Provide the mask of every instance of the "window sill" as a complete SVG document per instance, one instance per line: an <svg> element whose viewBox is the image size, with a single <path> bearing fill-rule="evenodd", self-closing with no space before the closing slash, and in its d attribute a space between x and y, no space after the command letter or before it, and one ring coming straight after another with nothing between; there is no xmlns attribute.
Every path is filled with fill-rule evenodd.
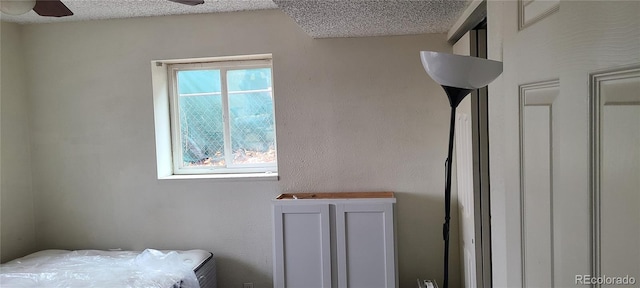
<svg viewBox="0 0 640 288"><path fill-rule="evenodd" d="M160 180L177 180L200 179L208 179L238 181L277 181L279 178L277 173L257 173L235 174L225 174L222 173L218 174L206 174L184 175L171 175L157 178Z"/></svg>

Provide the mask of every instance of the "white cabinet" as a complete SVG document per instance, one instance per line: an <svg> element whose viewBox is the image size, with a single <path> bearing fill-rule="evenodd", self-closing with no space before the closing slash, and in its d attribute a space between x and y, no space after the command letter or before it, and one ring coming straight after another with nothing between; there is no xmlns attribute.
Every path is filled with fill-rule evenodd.
<svg viewBox="0 0 640 288"><path fill-rule="evenodd" d="M374 287L378 288L397 287L394 211L395 199L392 192L371 192L369 193L310 193L284 194L273 200L274 232L274 288L303 288L324 287L345 288Z"/></svg>

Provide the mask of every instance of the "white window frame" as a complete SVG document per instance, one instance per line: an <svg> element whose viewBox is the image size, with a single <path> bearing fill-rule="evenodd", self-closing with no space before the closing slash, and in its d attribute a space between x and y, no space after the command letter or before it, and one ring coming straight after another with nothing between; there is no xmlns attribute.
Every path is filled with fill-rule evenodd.
<svg viewBox="0 0 640 288"><path fill-rule="evenodd" d="M169 107L171 131L171 145L173 168L173 175L230 174L273 174L277 173L277 158L275 163L233 164L233 153L231 143L231 131L229 115L229 95L237 92L229 92L227 88L227 72L230 70L251 69L268 68L271 70L271 80L272 86L269 90L274 101L274 113L275 111L275 99L273 91L273 71L271 59L253 59L231 60L221 60L217 61L209 59L209 61L203 62L171 63L167 63L167 77L169 88ZM179 99L177 77L178 71L187 71L189 70L220 70L221 92L222 104L223 108L224 148L225 166L205 166L187 167L183 166L182 139L182 134L180 130L180 118ZM277 148L276 137L274 137L274 147L277 155ZM274 120L274 136L276 132L275 118ZM243 94L248 91L242 91Z"/></svg>

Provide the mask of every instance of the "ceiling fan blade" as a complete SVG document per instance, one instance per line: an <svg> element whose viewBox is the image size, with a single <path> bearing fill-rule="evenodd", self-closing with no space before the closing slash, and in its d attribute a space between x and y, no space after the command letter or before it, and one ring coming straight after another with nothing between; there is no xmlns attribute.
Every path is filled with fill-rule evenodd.
<svg viewBox="0 0 640 288"><path fill-rule="evenodd" d="M70 16L74 13L68 9L60 0L37 0L35 7L32 9L41 16L55 17L59 17Z"/></svg>
<svg viewBox="0 0 640 288"><path fill-rule="evenodd" d="M199 5L204 3L204 0L169 0L169 1L178 3L192 6Z"/></svg>

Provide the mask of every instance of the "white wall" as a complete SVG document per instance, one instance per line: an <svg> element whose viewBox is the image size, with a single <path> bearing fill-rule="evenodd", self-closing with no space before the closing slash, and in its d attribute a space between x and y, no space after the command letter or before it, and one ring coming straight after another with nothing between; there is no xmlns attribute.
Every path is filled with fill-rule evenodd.
<svg viewBox="0 0 640 288"><path fill-rule="evenodd" d="M20 26L15 24L0 22L0 52L1 75L0 86L0 128L1 182L0 191L0 262L4 262L31 252L35 247L34 201L31 184L31 163L29 147L29 130L27 110L28 103L27 99L22 39Z"/></svg>
<svg viewBox="0 0 640 288"><path fill-rule="evenodd" d="M270 287L272 279L271 199L281 192L302 191L397 191L397 212L400 286L414 286L416 277L442 278L444 161L446 156L449 110L446 95L424 72L419 59L419 50L451 51L444 35L433 35L315 40L306 35L289 17L277 10L266 11L34 25L24 26L25 51L29 80L30 112L37 240L40 248L108 248L141 249L147 247L179 249L201 248L213 251L218 256L219 287L239 287L244 282L254 282L257 287ZM198 180L156 180L150 60L247 54L273 53L280 182L258 182ZM452 280L458 277L458 257L452 257ZM453 252L458 250L457 238L451 240Z"/></svg>

